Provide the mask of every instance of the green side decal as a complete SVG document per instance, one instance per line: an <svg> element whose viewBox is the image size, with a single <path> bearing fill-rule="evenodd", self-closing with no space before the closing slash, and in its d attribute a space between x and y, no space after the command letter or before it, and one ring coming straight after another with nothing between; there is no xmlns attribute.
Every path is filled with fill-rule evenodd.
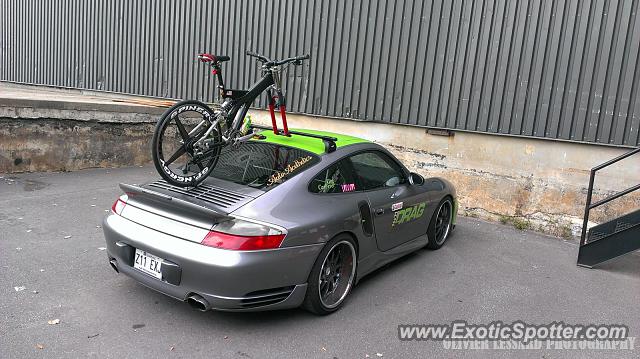
<svg viewBox="0 0 640 359"><path fill-rule="evenodd" d="M325 150L324 142L320 139L296 135L292 135L289 137L274 134L272 130L264 130L258 133L264 137L264 139L254 139L254 141L260 141L292 147L311 152L315 154L323 154ZM369 141L356 137L328 132L304 129L290 129L295 131L318 135L322 135L336 138L336 146L338 148L349 145L359 143L365 143Z"/></svg>
<svg viewBox="0 0 640 359"><path fill-rule="evenodd" d="M455 226L456 223L458 208L459 205L457 200L458 199L454 200L452 224L454 224Z"/></svg>
<svg viewBox="0 0 640 359"><path fill-rule="evenodd" d="M420 218L424 214L424 210L426 206L426 202L422 202L412 206L399 210L394 213L394 217L393 219L392 226L397 226L395 225L401 224Z"/></svg>

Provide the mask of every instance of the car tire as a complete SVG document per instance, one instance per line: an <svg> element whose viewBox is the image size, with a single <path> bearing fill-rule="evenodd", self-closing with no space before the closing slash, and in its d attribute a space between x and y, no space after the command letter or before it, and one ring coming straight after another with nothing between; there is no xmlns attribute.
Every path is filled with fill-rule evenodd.
<svg viewBox="0 0 640 359"><path fill-rule="evenodd" d="M308 284L305 298L302 307L307 310L317 315L326 315L337 311L344 303L355 283L357 264L357 253L353 239L349 236L345 234L337 236L327 243L316 260L308 278Z"/></svg>
<svg viewBox="0 0 640 359"><path fill-rule="evenodd" d="M431 219L427 232L429 241L425 248L436 250L442 247L453 229L452 221L453 217L453 203L451 197L445 197L439 204Z"/></svg>

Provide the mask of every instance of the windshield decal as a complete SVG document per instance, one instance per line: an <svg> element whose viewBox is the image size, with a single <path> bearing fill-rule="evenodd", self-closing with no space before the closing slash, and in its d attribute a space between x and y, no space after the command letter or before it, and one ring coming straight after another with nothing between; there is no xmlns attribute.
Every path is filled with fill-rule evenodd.
<svg viewBox="0 0 640 359"><path fill-rule="evenodd" d="M277 183L281 183L284 178L285 177L299 169L299 168L312 160L312 156L308 156L304 157L297 158L293 163L288 164L283 171L276 172L269 177L267 184L271 186Z"/></svg>

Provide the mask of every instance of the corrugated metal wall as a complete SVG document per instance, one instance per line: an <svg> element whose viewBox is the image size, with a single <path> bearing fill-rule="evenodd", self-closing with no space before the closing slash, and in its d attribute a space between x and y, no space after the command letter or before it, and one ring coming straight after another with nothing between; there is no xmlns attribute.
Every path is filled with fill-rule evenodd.
<svg viewBox="0 0 640 359"><path fill-rule="evenodd" d="M311 53L310 65L289 72L286 87L291 111L328 116L495 133L532 136L632 146L639 145L640 105L640 37L639 0L418 0L268 1L250 0L228 1L105 1L94 0L28 1L5 0L0 7L1 44L0 71L1 80L121 92L163 97L211 99L215 91L211 75L194 58L199 51L231 55L232 62L224 65L226 81L234 87L246 87L260 76L254 61L244 56L245 50L255 50L274 58Z"/></svg>

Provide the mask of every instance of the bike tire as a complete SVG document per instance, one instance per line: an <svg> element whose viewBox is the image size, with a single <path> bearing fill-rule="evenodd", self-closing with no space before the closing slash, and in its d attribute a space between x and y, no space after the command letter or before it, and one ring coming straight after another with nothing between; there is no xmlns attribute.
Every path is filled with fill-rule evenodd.
<svg viewBox="0 0 640 359"><path fill-rule="evenodd" d="M208 156L201 161L197 165L201 171L188 176L184 174L180 175L174 172L169 166L169 164L165 165L168 159L163 152L163 144L165 140L164 136L172 121L180 121L179 114L190 112L196 112L202 115L202 119L207 118L211 120L209 124L215 119L215 113L205 104L199 101L191 100L185 100L177 103L168 109L157 122L152 140L152 158L156 169L162 178L169 184L180 187L195 187L209 176L215 167L217 163L222 147L222 138L220 125L219 122L209 136L217 144ZM193 158L193 150L183 144L184 155ZM199 130L187 138L191 139L204 134L203 130ZM183 137L184 143L188 141Z"/></svg>

